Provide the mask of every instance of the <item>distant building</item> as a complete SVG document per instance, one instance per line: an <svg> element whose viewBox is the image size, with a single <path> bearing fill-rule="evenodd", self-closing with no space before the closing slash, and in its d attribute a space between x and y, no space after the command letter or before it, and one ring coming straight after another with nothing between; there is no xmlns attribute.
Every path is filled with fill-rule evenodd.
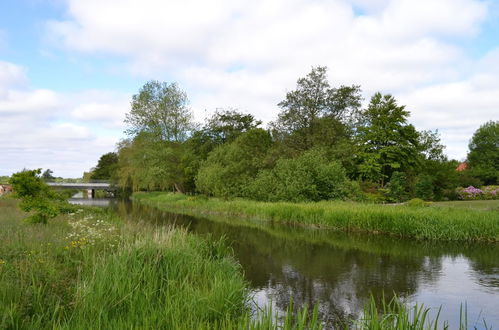
<svg viewBox="0 0 499 330"><path fill-rule="evenodd" d="M461 172L467 170L468 170L469 167L467 163L465 162L460 163L458 166L457 166L455 170L459 172Z"/></svg>
<svg viewBox="0 0 499 330"><path fill-rule="evenodd" d="M0 184L0 195L2 195L6 193L12 192L12 187L9 185Z"/></svg>

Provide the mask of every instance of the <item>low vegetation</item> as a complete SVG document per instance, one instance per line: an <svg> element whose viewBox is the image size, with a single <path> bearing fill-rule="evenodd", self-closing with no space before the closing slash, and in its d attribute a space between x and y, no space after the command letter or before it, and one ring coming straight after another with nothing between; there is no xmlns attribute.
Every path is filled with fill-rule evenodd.
<svg viewBox="0 0 499 330"><path fill-rule="evenodd" d="M438 208L418 206L394 205L382 205L335 201L329 202L305 203L293 203L279 202L271 203L237 199L228 201L214 198L198 197L190 197L182 194L162 193L134 193L134 200L151 205L181 213L201 214L216 214L222 216L239 217L286 223L292 223L320 227L332 228L347 231L361 231L394 235L401 237L423 239L457 241L484 241L499 242L499 212L448 208Z"/></svg>

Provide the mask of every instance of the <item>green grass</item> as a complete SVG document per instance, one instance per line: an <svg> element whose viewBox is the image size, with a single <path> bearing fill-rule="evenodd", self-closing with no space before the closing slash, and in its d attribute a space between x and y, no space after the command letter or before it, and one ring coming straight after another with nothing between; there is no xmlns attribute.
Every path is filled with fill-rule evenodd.
<svg viewBox="0 0 499 330"><path fill-rule="evenodd" d="M453 201L437 202L431 203L431 206L438 207L445 207L450 208L470 210L493 211L499 211L499 200L472 200L468 201Z"/></svg>
<svg viewBox="0 0 499 330"><path fill-rule="evenodd" d="M214 198L190 197L180 194L158 193L136 193L133 197L136 201L150 205L158 206L176 212L203 215L212 215L288 223L324 228L329 228L352 232L359 231L377 234L387 234L405 238L454 241L478 241L499 242L499 211L470 210L447 207L443 208L429 207L413 207L402 205L382 205L335 201L311 203L287 203L283 202L271 203L237 199L226 201Z"/></svg>

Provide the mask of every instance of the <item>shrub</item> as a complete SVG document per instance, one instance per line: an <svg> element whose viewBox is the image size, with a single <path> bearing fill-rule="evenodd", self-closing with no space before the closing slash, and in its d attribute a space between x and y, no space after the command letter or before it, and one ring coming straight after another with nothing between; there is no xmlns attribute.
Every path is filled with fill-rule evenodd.
<svg viewBox="0 0 499 330"><path fill-rule="evenodd" d="M457 191L461 200L477 200L482 198L483 191L481 189L473 187L474 186L470 186L466 188L458 188Z"/></svg>
<svg viewBox="0 0 499 330"><path fill-rule="evenodd" d="M429 175L422 175L420 176L419 176L415 187L416 197L426 200L432 200L434 197L433 177Z"/></svg>
<svg viewBox="0 0 499 330"><path fill-rule="evenodd" d="M291 201L295 202L304 201L315 201L345 198L354 188L348 185L348 182L344 168L337 162L328 160L325 154L322 150L311 150L304 153L299 157L291 159L280 159L273 169L261 171L258 175L256 179L248 188L246 197L267 201Z"/></svg>
<svg viewBox="0 0 499 330"><path fill-rule="evenodd" d="M492 200L499 199L499 186L486 186L482 188L483 195L482 193L482 195L483 199Z"/></svg>
<svg viewBox="0 0 499 330"><path fill-rule="evenodd" d="M403 201L407 199L407 193L406 189L407 185L407 179L405 173L399 172L397 171L393 173L388 186L389 190L388 196L394 201L398 202Z"/></svg>

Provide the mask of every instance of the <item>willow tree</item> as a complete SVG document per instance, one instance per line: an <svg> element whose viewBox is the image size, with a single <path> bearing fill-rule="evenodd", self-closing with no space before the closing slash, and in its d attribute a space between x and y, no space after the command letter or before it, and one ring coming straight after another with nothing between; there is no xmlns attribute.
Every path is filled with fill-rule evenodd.
<svg viewBox="0 0 499 330"><path fill-rule="evenodd" d="M126 116L125 122L127 126L126 132L130 137L119 146L119 160L118 180L121 186L130 187L135 190L144 189L150 190L155 189L173 189L184 193L185 176L181 167L185 147L183 142L187 139L193 127L192 114L187 106L188 100L186 93L180 89L176 83L170 83L155 81L148 81L132 99L130 112Z"/></svg>

